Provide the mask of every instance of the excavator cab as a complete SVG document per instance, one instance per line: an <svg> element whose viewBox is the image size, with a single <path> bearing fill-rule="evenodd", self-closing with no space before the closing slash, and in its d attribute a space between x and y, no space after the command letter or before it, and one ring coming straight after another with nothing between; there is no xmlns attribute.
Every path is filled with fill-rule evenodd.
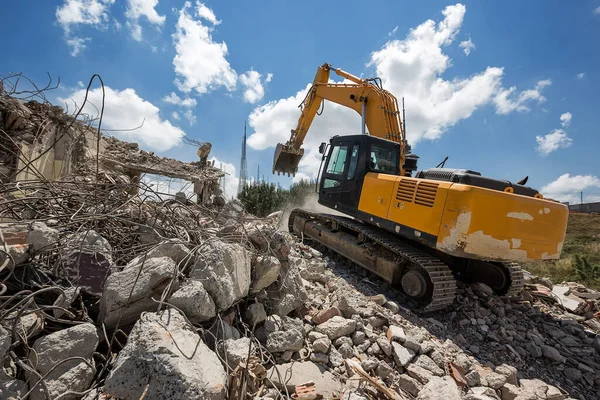
<svg viewBox="0 0 600 400"><path fill-rule="evenodd" d="M333 136L328 146L321 145L320 149L323 155L320 169L318 190L320 204L350 215L356 215L361 194L365 175L370 172L394 176L400 175L400 144L398 143L368 135Z"/></svg>

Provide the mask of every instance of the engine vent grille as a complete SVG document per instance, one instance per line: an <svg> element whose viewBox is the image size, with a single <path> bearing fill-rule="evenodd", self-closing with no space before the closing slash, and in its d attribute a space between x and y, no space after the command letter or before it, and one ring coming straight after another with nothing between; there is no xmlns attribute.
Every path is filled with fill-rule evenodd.
<svg viewBox="0 0 600 400"><path fill-rule="evenodd" d="M412 202L417 184L417 181L410 179L404 178L400 180L397 194L396 199L401 201Z"/></svg>
<svg viewBox="0 0 600 400"><path fill-rule="evenodd" d="M418 185L414 202L417 204L430 207L433 207L437 193L438 187L439 186L437 183L421 182Z"/></svg>

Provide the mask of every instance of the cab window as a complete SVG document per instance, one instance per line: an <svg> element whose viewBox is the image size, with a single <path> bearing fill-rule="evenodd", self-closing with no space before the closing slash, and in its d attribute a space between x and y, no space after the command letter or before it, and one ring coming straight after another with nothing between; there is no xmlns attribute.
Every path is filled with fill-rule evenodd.
<svg viewBox="0 0 600 400"><path fill-rule="evenodd" d="M398 174L398 153L392 149L390 149L375 145L371 145L371 152L370 169L379 172L389 174Z"/></svg>
<svg viewBox="0 0 600 400"><path fill-rule="evenodd" d="M349 163L349 164L347 180L351 180L354 179L358 162L359 145L353 145Z"/></svg>
<svg viewBox="0 0 600 400"><path fill-rule="evenodd" d="M326 168L326 173L332 174L339 175L343 174L345 167L347 151L348 151L348 146L335 146L332 151L331 155Z"/></svg>

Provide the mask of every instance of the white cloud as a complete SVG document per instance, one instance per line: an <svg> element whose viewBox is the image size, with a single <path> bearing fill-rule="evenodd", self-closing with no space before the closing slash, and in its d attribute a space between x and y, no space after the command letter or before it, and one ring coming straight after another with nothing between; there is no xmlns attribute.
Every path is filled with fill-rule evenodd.
<svg viewBox="0 0 600 400"><path fill-rule="evenodd" d="M239 79L242 85L246 88L243 95L244 101L251 103L255 103L261 100L264 96L264 88L263 83L261 80L262 75L256 71L250 70L245 73L240 75ZM272 81L273 74L268 73L264 81L266 83Z"/></svg>
<svg viewBox="0 0 600 400"><path fill-rule="evenodd" d="M542 187L541 192L545 197L554 199L560 201L568 201L572 203L579 203L581 198L581 192L585 192L590 189L600 188L600 180L598 177L590 175L579 175L571 176L567 173L562 175L554 181ZM597 200L597 196L592 195L584 196L584 201L593 201Z"/></svg>
<svg viewBox="0 0 600 400"><path fill-rule="evenodd" d="M537 151L543 155L547 155L556 150L560 148L567 148L571 146L573 141L564 130L560 129L554 129L551 133L544 136L536 136L537 147Z"/></svg>
<svg viewBox="0 0 600 400"><path fill-rule="evenodd" d="M237 192L238 188L239 178L236 174L236 169L234 165L230 163L220 161L216 157L212 156L208 161L212 163L214 160L214 167L222 169L226 174L221 180L221 185L224 191L228 198L233 198L237 197Z"/></svg>
<svg viewBox="0 0 600 400"><path fill-rule="evenodd" d="M525 112L530 111L528 104L533 101L537 102L539 104L547 100L541 93L544 87L551 85L552 81L548 79L539 81L538 81L534 89L526 90L517 95L516 94L516 87L512 87L508 89L501 89L495 97L494 101L496 108L498 114L507 114L513 111Z"/></svg>
<svg viewBox="0 0 600 400"><path fill-rule="evenodd" d="M491 67L467 77L443 79L451 65L451 60L443 51L444 47L451 44L460 30L466 9L462 4L445 7L442 13L444 17L439 23L429 20L411 30L403 40L391 39L371 55L368 66L375 66L377 76L381 77L384 88L399 97L404 96L406 105L407 123L407 137L412 146L424 139L434 140L443 135L448 128L471 116L474 111L486 105L495 104L497 113L507 113L514 110L527 111L529 102L542 102L541 90L549 81L540 81L535 89L517 93L516 88L511 88L508 94L502 84L503 68ZM255 130L248 140L249 146L258 150L273 147L279 142L286 142L290 136L290 130L295 128L301 112L297 106L304 100L310 84L292 96L271 102L254 109L249 116L249 124ZM317 150L319 143L337 134L355 134L361 131L359 115L355 111L326 101L323 115L316 117L305 141L305 155L299 164L299 171L312 177L316 176L321 158ZM501 101L495 101L500 94L505 94Z"/></svg>
<svg viewBox="0 0 600 400"><path fill-rule="evenodd" d="M197 12L198 16L210 22L211 24L216 25L220 24L222 20L217 20L217 19L213 11L204 4L198 1L197 2Z"/></svg>
<svg viewBox="0 0 600 400"><path fill-rule="evenodd" d="M58 22L67 34L70 30L71 26L82 25L93 25L98 26L108 22L108 10L115 0L65 0L62 6L57 7L55 15Z"/></svg>
<svg viewBox="0 0 600 400"><path fill-rule="evenodd" d="M585 72L581 72L583 73L578 73L577 76L578 79L583 79L585 76Z"/></svg>
<svg viewBox="0 0 600 400"><path fill-rule="evenodd" d="M180 115L177 111L175 111L171 113L172 117L172 118L176 120L180 120L181 119Z"/></svg>
<svg viewBox="0 0 600 400"><path fill-rule="evenodd" d="M178 96L175 92L171 92L170 94L163 97L163 101L171 104L176 105L182 108L183 115L188 121L190 125L194 125L196 122L196 117L193 112L192 108L197 105L197 100L193 98L187 98L183 99ZM180 119L180 113L173 113L174 118L178 120Z"/></svg>
<svg viewBox="0 0 600 400"><path fill-rule="evenodd" d="M140 97L134 89L128 88L121 91L105 86L105 107L102 124L102 128L114 130L133 129L133 130L109 132L115 136L127 141L138 142L141 147L159 151L165 151L179 144L185 133L179 127L172 125L170 121L161 119L158 107ZM85 106L83 112L97 118L102 102L102 88L95 88L88 93L88 102ZM78 89L69 98L59 98L59 101L71 104L74 100L79 108L85 96L85 89ZM143 123L140 129L134 129Z"/></svg>
<svg viewBox="0 0 600 400"><path fill-rule="evenodd" d="M71 46L71 56L75 57L76 56L83 50L87 48L86 44L84 44L90 40L90 38L84 38L74 37L70 39L67 39L67 43L70 48Z"/></svg>
<svg viewBox="0 0 600 400"><path fill-rule="evenodd" d="M462 41L459 45L460 48L462 48L465 54L465 55L469 56L470 52L475 49L475 46L470 37L468 40L464 41Z"/></svg>
<svg viewBox="0 0 600 400"><path fill-rule="evenodd" d="M158 13L155 8L158 4L158 0L128 0L128 6L125 14L128 19L127 25L129 26L133 38L138 41L142 41L142 28L139 22L140 18L145 17L149 23L161 27L164 23L166 18L167 17Z"/></svg>
<svg viewBox="0 0 600 400"><path fill-rule="evenodd" d="M389 35L390 37L395 35L398 29L398 26L394 27L394 29L388 33L388 37Z"/></svg>
<svg viewBox="0 0 600 400"><path fill-rule="evenodd" d="M195 90L200 96L222 86L231 91L236 88L237 74L226 59L228 53L227 44L213 41L212 34L213 28L205 25L202 19L212 24L218 23L214 13L200 2L196 2L195 13L200 19L196 19L190 13L192 5L188 1L180 11L175 33L173 35L176 53L173 63L177 77L175 81L177 87L185 93Z"/></svg>
<svg viewBox="0 0 600 400"><path fill-rule="evenodd" d="M594 8L594 12L593 10L594 14L600 14L600 6L595 9Z"/></svg>
<svg viewBox="0 0 600 400"><path fill-rule="evenodd" d="M63 29L66 43L71 49L71 55L76 56L87 47L85 43L91 39L72 36L72 28L82 25L88 25L102 29L106 28L110 20L108 15L110 6L114 3L115 0L65 0L62 5L57 7L55 12L56 20Z"/></svg>
<svg viewBox="0 0 600 400"><path fill-rule="evenodd" d="M175 92L171 92L170 94L165 96L162 100L165 102L183 107L195 107L197 103L196 99L192 98L187 98L183 99L178 96Z"/></svg>
<svg viewBox="0 0 600 400"><path fill-rule="evenodd" d="M572 118L572 114L569 112L565 112L567 113L563 113L560 117L561 125L564 127L568 127L568 126L570 123Z"/></svg>
<svg viewBox="0 0 600 400"><path fill-rule="evenodd" d="M196 117L192 110L190 109L188 109L183 112L184 116L188 121L190 125L194 125L196 122Z"/></svg>

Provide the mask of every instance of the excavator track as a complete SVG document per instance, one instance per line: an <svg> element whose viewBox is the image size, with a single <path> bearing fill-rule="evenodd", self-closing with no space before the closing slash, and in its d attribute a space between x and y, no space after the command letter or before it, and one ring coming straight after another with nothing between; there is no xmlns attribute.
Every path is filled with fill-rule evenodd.
<svg viewBox="0 0 600 400"><path fill-rule="evenodd" d="M510 262L502 263L503 267L507 269L510 275L510 286L505 296L510 297L517 296L522 290L524 286L524 276L523 271L521 267L518 263Z"/></svg>
<svg viewBox="0 0 600 400"><path fill-rule="evenodd" d="M291 212L288 222L289 231L294 233L294 220L298 215L309 220L327 224L335 223L383 247L394 254L398 259L398 263L407 263L406 268L418 269L425 273L431 282L431 300L427 303L412 307L416 311L430 312L443 309L452 304L456 294L456 281L450 268L441 260L407 244L395 236L377 228L368 226L349 218L329 214L315 213L300 209L295 209Z"/></svg>

